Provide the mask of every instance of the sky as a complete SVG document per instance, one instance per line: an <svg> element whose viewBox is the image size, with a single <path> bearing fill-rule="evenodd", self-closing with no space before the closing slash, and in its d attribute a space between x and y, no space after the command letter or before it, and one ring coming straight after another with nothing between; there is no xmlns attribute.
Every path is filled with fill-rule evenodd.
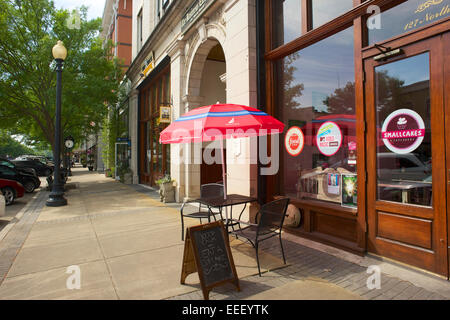
<svg viewBox="0 0 450 320"><path fill-rule="evenodd" d="M54 0L55 7L59 9L60 8L72 10L81 6L81 5L85 5L89 8L88 15L88 20L93 19L98 17L102 17L105 4L105 0Z"/></svg>

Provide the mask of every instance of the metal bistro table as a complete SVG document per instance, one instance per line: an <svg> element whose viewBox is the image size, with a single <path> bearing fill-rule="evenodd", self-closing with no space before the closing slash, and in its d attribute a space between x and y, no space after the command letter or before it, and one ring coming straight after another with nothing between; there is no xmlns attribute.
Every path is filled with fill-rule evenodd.
<svg viewBox="0 0 450 320"><path fill-rule="evenodd" d="M244 205L244 206L239 215L239 220L241 220L241 217L246 208L248 203L257 202L257 198L236 194L227 195L227 200L222 197L212 198L198 198L192 202L198 202L208 207L210 214L212 213L211 209L216 208L222 211L222 208L225 208L225 223L228 231L229 226L233 227L239 223L237 222L229 222L232 218L232 210L233 206L238 205ZM227 207L230 207L230 216L228 219L228 212Z"/></svg>

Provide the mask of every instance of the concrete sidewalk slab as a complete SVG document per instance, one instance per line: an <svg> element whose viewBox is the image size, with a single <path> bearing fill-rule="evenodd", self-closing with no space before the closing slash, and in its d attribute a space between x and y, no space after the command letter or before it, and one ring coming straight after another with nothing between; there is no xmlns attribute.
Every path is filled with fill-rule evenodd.
<svg viewBox="0 0 450 320"><path fill-rule="evenodd" d="M42 246L74 241L82 239L95 239L96 235L93 227L90 221L86 219L87 220L73 220L55 223L55 222L36 223L33 228L28 237L27 240L23 246L23 248L38 246Z"/></svg>
<svg viewBox="0 0 450 320"><path fill-rule="evenodd" d="M316 278L307 278L307 279L296 281L247 297L246 300L363 300L361 297L349 291L329 282Z"/></svg>
<svg viewBox="0 0 450 320"><path fill-rule="evenodd" d="M175 245L177 246L163 248L109 259L107 259L113 281L117 289L117 293L120 299L161 299L173 296L198 290L199 288L198 278L191 276L187 279L187 285L183 287L180 283L181 268L183 253L183 245Z"/></svg>
<svg viewBox="0 0 450 320"><path fill-rule="evenodd" d="M79 265L81 272L81 289L69 290L66 283L70 275L66 273L67 267L58 268L46 271L34 273L8 278L4 282L0 288L0 299L8 300L9 299L38 299L73 300L77 299L84 300L114 300L118 298L113 287L105 262L103 260Z"/></svg>
<svg viewBox="0 0 450 320"><path fill-rule="evenodd" d="M17 256L14 263L7 276L8 277L12 277L25 274L48 270L65 266L76 265L99 260L103 260L103 256L100 249L98 242L94 237L90 239L81 239L69 241L63 241L58 243L35 246L25 245Z"/></svg>
<svg viewBox="0 0 450 320"><path fill-rule="evenodd" d="M131 232L141 230L146 230L158 228L161 224L163 225L167 223L178 223L179 228L178 229L179 238L181 238L181 229L179 220L172 216L158 215L152 214L157 210L162 210L156 208L146 209L145 212L136 212L128 214L113 214L102 216L97 216L91 220L95 231L99 235L115 234L125 232Z"/></svg>
<svg viewBox="0 0 450 320"><path fill-rule="evenodd" d="M98 239L106 258L110 258L120 256L146 251L158 249L175 246L180 246L184 245L179 236L180 232L179 226L172 225L165 228L161 228L154 230L149 229L137 230L130 232L123 232L99 236Z"/></svg>

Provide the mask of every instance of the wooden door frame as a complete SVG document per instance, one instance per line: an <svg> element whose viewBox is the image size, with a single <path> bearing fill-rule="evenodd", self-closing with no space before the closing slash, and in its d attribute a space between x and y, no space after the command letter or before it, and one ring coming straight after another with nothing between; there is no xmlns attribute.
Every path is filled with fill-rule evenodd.
<svg viewBox="0 0 450 320"><path fill-rule="evenodd" d="M401 48L405 51L401 56L382 62L377 62L370 58L364 60L364 69L367 78L365 84L365 102L366 118L372 120L367 122L366 143L367 187L367 220L368 224L367 243L367 250L376 254L389 257L424 268L436 273L448 276L447 241L447 235L444 239L440 238L447 234L446 194L436 190L445 190L446 186L445 175L441 174L446 171L445 146L440 146L439 138L445 137L444 127L443 82L443 42L440 35L417 42L416 37L411 37L411 43L405 45L405 39L392 42L391 48ZM430 62L430 96L433 102L433 108L430 115L433 128L432 135L433 201L433 208L428 208L412 205L407 205L376 200L376 173L376 150L372 147L377 144L376 130L375 89L375 67L412 57L429 51L432 55ZM408 216L413 219L418 218L431 220L431 250L420 250L397 243L376 238L378 225L376 215L378 211L394 214L403 214L408 209Z"/></svg>
<svg viewBox="0 0 450 320"><path fill-rule="evenodd" d="M444 94L445 126L446 130L445 134L446 140L446 154L447 158L446 162L447 168L447 172L446 176L449 182L450 180L450 145L448 144L450 135L450 31L442 35L442 42L444 46ZM447 255L448 259L447 263L449 278L450 280L450 219L449 215L450 209L450 189L448 181L446 184L447 190L446 192L447 196Z"/></svg>

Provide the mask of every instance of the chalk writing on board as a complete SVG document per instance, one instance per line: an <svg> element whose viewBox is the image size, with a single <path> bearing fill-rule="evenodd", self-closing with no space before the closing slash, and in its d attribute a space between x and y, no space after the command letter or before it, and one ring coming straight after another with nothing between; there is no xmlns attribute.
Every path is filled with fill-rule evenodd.
<svg viewBox="0 0 450 320"><path fill-rule="evenodd" d="M205 275L209 275L211 272L215 272L223 270L227 270L229 267L228 262L227 253L224 249L217 245L217 240L215 231L209 231L201 234L201 243L204 248L200 253L200 259Z"/></svg>

